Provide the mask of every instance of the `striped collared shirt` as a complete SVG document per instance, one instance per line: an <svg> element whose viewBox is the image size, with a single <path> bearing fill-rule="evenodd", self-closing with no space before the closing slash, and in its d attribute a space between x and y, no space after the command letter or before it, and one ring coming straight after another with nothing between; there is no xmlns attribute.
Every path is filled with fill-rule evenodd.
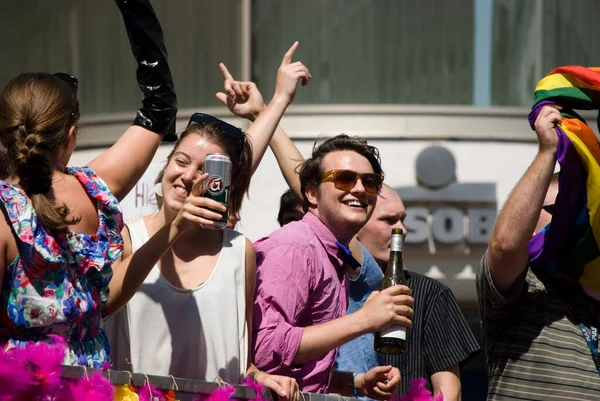
<svg viewBox="0 0 600 401"><path fill-rule="evenodd" d="M500 294L494 286L490 275L486 256L483 256L477 279L477 288L482 318L483 334L486 352L489 387L488 400L591 401L600 399L600 377L578 324L582 321L586 326L593 325L598 328L600 305L585 294L580 286L557 281L548 277L535 274L529 269L506 294Z"/></svg>
<svg viewBox="0 0 600 401"><path fill-rule="evenodd" d="M402 355L379 355L380 365L390 365L398 367L401 372L401 384L400 391L401 395L405 395L409 389L412 381L419 378L427 379L427 388L432 391L431 376L435 373L446 370L456 365L462 366L476 356L479 351L479 346L450 288L438 281L420 274L407 271L407 286L411 289L415 304L414 307L413 327L407 330L407 352Z"/></svg>

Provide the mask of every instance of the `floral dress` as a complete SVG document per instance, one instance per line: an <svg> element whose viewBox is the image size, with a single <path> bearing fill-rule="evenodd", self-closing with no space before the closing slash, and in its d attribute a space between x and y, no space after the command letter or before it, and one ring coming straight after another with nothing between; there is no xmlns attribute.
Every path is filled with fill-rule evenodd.
<svg viewBox="0 0 600 401"><path fill-rule="evenodd" d="M81 183L90 197L96 201L99 219L98 233L92 235L74 232L50 235L40 223L30 200L23 190L0 180L0 208L11 225L19 250L18 256L5 269L0 297L0 349L24 346L27 342L48 340L47 334L57 334L63 336L69 345L69 351L65 359L65 364L102 368L109 363L110 350L106 335L100 328L101 308L108 298L108 284L112 276L111 264L120 257L123 247L121 232L123 222L119 204L106 185L89 167L68 168L68 173L74 175Z"/></svg>

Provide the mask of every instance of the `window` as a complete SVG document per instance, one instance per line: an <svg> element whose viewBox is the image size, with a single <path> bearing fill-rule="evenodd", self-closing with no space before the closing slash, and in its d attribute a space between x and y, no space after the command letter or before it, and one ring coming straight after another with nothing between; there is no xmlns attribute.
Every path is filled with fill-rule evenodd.
<svg viewBox="0 0 600 401"><path fill-rule="evenodd" d="M0 9L0 42L2 46L3 61L0 67L0 85L4 86L9 79L24 71L62 71L74 74L79 78L83 115L133 111L139 107L141 95L136 83L135 72L136 67L118 8L112 1L52 0L22 0L18 2L4 2ZM195 108L208 105L215 106L219 104L214 94L223 87L222 75L218 67L218 62L224 62L234 74L241 70L241 0L193 1L152 0L165 34L171 67L178 95L180 108Z"/></svg>
<svg viewBox="0 0 600 401"><path fill-rule="evenodd" d="M594 18L600 11L600 3L594 0L582 0L577 2L577 7L567 6L565 2L554 0L517 1L511 0L494 0L493 84L493 104L505 106L531 106L536 83L553 69L562 65L573 65L596 66L600 65L600 51L594 38L600 37L600 28Z"/></svg>
<svg viewBox="0 0 600 401"><path fill-rule="evenodd" d="M268 101L274 90L276 72L283 54L295 40L301 41L296 57L310 68L314 78L309 86L299 91L295 104L414 104L473 105L475 15L475 0L251 0L251 60L243 60L242 42L248 39L242 28L242 0L152 0L163 26L181 109L219 105L213 94L223 88L218 63L223 61L237 78L245 61L251 66L252 76ZM139 106L140 93L135 80L135 67L120 14L113 1L55 0L22 0L17 2L0 2L0 49L4 57L0 69L0 86L22 71L71 72L80 79L83 115L131 112ZM565 7L561 0L484 0L485 7L494 7L483 27L493 25L492 43L482 49L492 49L491 67L487 64L477 73L491 79L491 104L499 106L530 106L535 83L558 65L600 65L600 50L593 39L600 36L600 27L593 19L600 11L600 3L595 0L580 0L577 7ZM483 79L484 87L489 90L489 79Z"/></svg>
<svg viewBox="0 0 600 401"><path fill-rule="evenodd" d="M253 41L252 54L253 78L258 84L267 99L274 91L276 72L283 54L296 39L301 42L295 59L304 62L310 69L314 79L309 86L300 90L294 103L314 104L472 104L473 58L473 0L426 0L417 2L409 0L306 0L300 1L254 0L252 18Z"/></svg>

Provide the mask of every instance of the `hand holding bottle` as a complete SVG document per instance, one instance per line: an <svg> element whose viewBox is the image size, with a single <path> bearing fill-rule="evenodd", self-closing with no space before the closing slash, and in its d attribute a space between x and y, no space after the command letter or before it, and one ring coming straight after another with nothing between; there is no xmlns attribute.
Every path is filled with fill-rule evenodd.
<svg viewBox="0 0 600 401"><path fill-rule="evenodd" d="M414 301L412 297L410 288L404 285L395 285L384 290L372 292L361 309L355 313L360 313L366 328L366 332L375 332L386 328L393 324L398 324L407 327L412 327L412 319L414 312L412 308Z"/></svg>
<svg viewBox="0 0 600 401"><path fill-rule="evenodd" d="M397 286L405 286L407 283L406 275L404 271L402 253L403 255L403 232L401 228L393 228L391 234L390 255L386 271L381 286L381 291L386 291ZM411 326L404 324L393 323L388 327L376 332L374 338L374 348L376 352L390 355L406 353L407 348L407 334L406 329ZM409 319L412 320L412 314ZM411 308L410 312L413 313Z"/></svg>

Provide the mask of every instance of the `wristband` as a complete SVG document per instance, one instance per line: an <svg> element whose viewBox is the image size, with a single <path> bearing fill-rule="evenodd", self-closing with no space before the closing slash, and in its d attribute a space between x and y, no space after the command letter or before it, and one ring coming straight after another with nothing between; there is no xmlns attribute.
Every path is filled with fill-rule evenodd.
<svg viewBox="0 0 600 401"><path fill-rule="evenodd" d="M358 374L357 373L353 373L353 378L350 386L353 394L354 394L355 397L360 397L356 388L354 385L355 379L356 378Z"/></svg>

